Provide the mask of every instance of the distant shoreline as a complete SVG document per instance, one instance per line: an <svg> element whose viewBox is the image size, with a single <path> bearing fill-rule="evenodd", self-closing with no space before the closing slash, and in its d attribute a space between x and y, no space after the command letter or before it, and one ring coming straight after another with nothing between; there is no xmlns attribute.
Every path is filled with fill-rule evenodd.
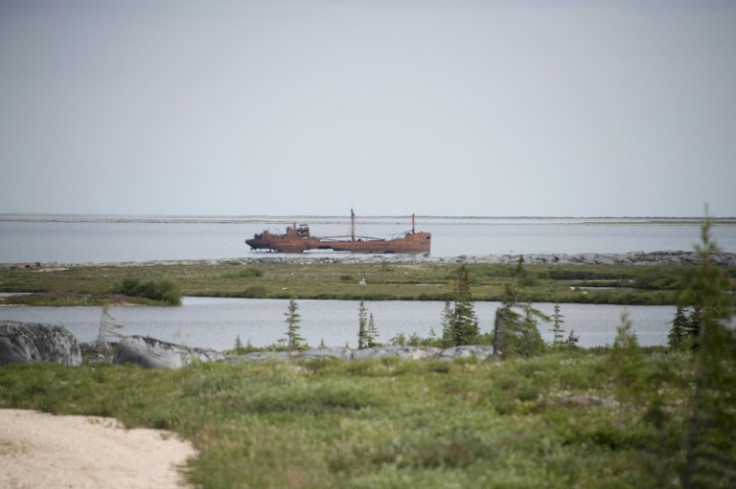
<svg viewBox="0 0 736 489"><path fill-rule="evenodd" d="M308 215L280 216L258 215L230 216L136 216L54 214L0 214L0 222L87 223L187 224L278 224L301 222L312 224L341 224L349 222L349 216L312 216ZM416 220L423 226L463 224L486 225L533 224L537 220L539 225L553 224L560 225L700 225L704 218L688 217L546 217L522 216L425 216L417 215ZM411 215L400 216L357 216L357 222L361 224L404 224L410 221ZM736 217L711 218L714 225L736 225Z"/></svg>
<svg viewBox="0 0 736 489"><path fill-rule="evenodd" d="M333 263L378 265L387 264L420 265L499 264L515 264L522 256L526 265L562 265L681 266L694 265L698 263L698 255L694 251L669 251L612 253L577 253L573 254L559 253L546 254L540 253L518 254L463 255L452 257L437 257L422 255L393 254L389 255L359 254L337 254L329 256L312 256L306 254L259 253L244 257L201 259L100 262L78 262L74 263L38 262L0 263L0 269L24 268L39 271L50 271L81 267L100 267L193 266L248 265L269 264L292 265L313 265ZM714 263L721 266L736 266L736 253L722 252Z"/></svg>

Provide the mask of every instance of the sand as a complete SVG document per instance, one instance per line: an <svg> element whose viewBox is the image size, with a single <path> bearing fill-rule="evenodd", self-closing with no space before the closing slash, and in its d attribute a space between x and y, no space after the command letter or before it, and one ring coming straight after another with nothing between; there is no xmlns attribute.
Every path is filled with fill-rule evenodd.
<svg viewBox="0 0 736 489"><path fill-rule="evenodd" d="M125 430L116 419L85 416L59 416L24 410L0 409L0 488L13 489L73 488L78 489L109 487L120 489L146 488L164 489L185 487L179 468L196 453L190 443L181 440L169 433L160 430L140 429Z"/></svg>

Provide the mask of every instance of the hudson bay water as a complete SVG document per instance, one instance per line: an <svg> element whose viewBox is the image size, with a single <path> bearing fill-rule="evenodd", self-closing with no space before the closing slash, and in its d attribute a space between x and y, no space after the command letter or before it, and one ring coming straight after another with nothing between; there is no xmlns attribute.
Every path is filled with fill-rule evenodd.
<svg viewBox="0 0 736 489"><path fill-rule="evenodd" d="M39 262L75 263L136 262L155 260L213 259L261 256L249 251L243 240L265 229L278 232L295 223L309 222L314 236L349 235L349 219L341 217L305 217L77 216L0 216L0 263ZM696 219L648 219L417 217L416 229L433 233L432 256L447 257L466 255L552 253L620 253L636 251L691 251L699 239L700 225ZM242 299L185 298L182 307L133 307L111 308L124 335L139 334L188 345L224 349L232 348L237 337L258 347L274 343L284 335L287 301ZM642 345L664 345L675 308L668 306L617 306L562 304L566 332L573 329L584 347L611 344L622 313L627 311ZM351 301L303 301L298 301L302 322L301 333L311 345L355 346L358 320L358 303ZM428 336L433 330L439 334L443 302L368 302L383 342L400 333ZM1 307L0 318L57 324L67 327L81 341L95 340L101 319L100 307L46 308ZM357 220L356 234L384 238L411 229L410 217L370 217ZM736 252L736 220L722 220L713 227L713 236L724 251ZM480 302L475 304L482 332L489 331L497 304ZM552 313L552 304L537 304L545 313ZM546 324L539 325L545 339L551 340ZM351 256L326 252L315 255Z"/></svg>
<svg viewBox="0 0 736 489"><path fill-rule="evenodd" d="M296 223L308 223L315 236L344 236L350 233L349 219L344 217L276 217L242 216L237 217L157 216L0 216L0 263L37 262L82 263L126 262L134 261L234 258L255 255L245 244L244 240L265 229L282 233L287 226ZM432 232L432 256L447 257L466 255L551 253L616 253L646 251L691 251L699 239L700 225L696 219L610 218L536 218L420 217L416 220L416 230ZM356 234L383 238L398 234L411 229L411 218L407 217L366 217L357 219ZM736 220L718 221L713 228L713 236L724 251L736 252ZM327 251L309 254L341 255Z"/></svg>

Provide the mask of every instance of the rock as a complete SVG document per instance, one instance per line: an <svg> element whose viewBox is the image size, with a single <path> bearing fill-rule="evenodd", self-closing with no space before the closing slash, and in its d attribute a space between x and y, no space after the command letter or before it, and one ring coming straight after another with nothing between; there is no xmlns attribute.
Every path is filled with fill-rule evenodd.
<svg viewBox="0 0 736 489"><path fill-rule="evenodd" d="M28 323L13 321L0 321L0 365L19 363L51 362L69 366L75 366L80 365L82 361L80 349L76 338L67 330L60 326L35 323Z"/></svg>
<svg viewBox="0 0 736 489"><path fill-rule="evenodd" d="M141 336L130 336L120 339L112 363L119 364L133 363L145 368L172 368L177 369L194 362L210 362L224 359L223 354L213 350L200 348L192 348Z"/></svg>
<svg viewBox="0 0 736 489"><path fill-rule="evenodd" d="M250 361L253 362L283 361L295 360L299 358L299 354L295 352L288 352L284 351L278 352L272 352L267 351L263 352L252 352L247 354L229 358L227 360L228 363L236 364Z"/></svg>
<svg viewBox="0 0 736 489"><path fill-rule="evenodd" d="M352 359L352 352L349 348L341 347L321 347L307 350L301 353L301 358L309 360L314 359Z"/></svg>
<svg viewBox="0 0 736 489"><path fill-rule="evenodd" d="M480 359L484 359L493 355L493 350L492 346L484 345L464 345L460 346L456 346L448 348L442 351L439 356L440 359L453 359L473 357Z"/></svg>
<svg viewBox="0 0 736 489"><path fill-rule="evenodd" d="M364 360L384 358L393 358L417 360L419 359L436 358L440 352L439 348L429 347L397 346L385 346L362 349L353 351L352 360Z"/></svg>

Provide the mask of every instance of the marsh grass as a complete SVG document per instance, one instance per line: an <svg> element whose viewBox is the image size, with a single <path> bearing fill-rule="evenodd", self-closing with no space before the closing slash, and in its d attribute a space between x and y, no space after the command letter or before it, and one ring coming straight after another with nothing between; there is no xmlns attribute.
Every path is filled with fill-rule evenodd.
<svg viewBox="0 0 736 489"><path fill-rule="evenodd" d="M18 267L0 268L0 292L37 292L60 291L88 294L105 294L128 277L134 277L142 283L169 281L179 285L181 295L196 296L266 298L334 299L351 300L453 300L459 264L354 264L336 263L298 264L294 263L246 265L235 262L208 265L190 264L115 266L77 266L40 273ZM524 292L519 298L520 302L599 303L624 304L676 304L682 284L693 272L693 267L681 266L535 265L525 265ZM513 265L467 264L473 299L477 301L497 301L501 299L505 288L513 279ZM732 277L736 277L736 269L731 268L724 270Z"/></svg>
<svg viewBox="0 0 736 489"><path fill-rule="evenodd" d="M680 444L688 386L672 374L686 368L687 353L643 352L642 375L656 386L658 402L644 396L628 409L622 425L617 410L606 406L563 404L558 399L571 394L615 398L614 378L608 368L609 351L595 352L559 352L529 359L515 358L502 363L474 360L451 361L338 361L320 360L296 363L197 364L178 370L151 370L100 364L71 368L48 365L17 365L0 368L0 405L59 413L113 416L129 427L142 426L172 430L193 442L201 454L187 465L187 478L200 488L280 487L313 488L398 488L491 487L548 488L664 487L677 480L677 471L682 455Z"/></svg>

